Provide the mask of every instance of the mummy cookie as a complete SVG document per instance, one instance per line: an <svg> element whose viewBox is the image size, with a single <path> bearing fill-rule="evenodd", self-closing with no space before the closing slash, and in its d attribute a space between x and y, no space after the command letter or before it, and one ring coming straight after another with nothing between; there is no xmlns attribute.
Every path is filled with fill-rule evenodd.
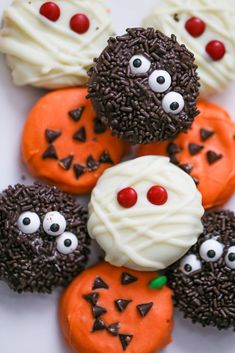
<svg viewBox="0 0 235 353"><path fill-rule="evenodd" d="M223 92L235 76L235 63L234 59L235 53L235 39L233 34L235 30L235 9L233 0L227 0L223 1L219 0L185 0L160 0L147 18L143 21L143 25L153 27L161 31L167 35L175 34L179 43L184 43L190 51L194 53L200 79L201 87L200 92L203 97L214 92L219 91Z"/></svg>
<svg viewBox="0 0 235 353"><path fill-rule="evenodd" d="M176 305L183 313L195 323L199 323L204 326L213 326L222 329L235 328L235 216L233 212L227 211L219 211L206 214L203 219L204 229L197 243L193 246L182 260L174 265L169 272L169 282L174 292L174 296Z"/></svg>
<svg viewBox="0 0 235 353"><path fill-rule="evenodd" d="M97 180L104 170L120 161L124 153L124 143L111 135L111 134L96 116L92 108L90 101L86 99L87 91L85 88L71 88L52 92L41 98L36 104L30 113L25 125L22 138L22 148L23 160L32 174L44 180L48 183L54 185L67 192L75 194L80 194L88 192L95 186Z"/></svg>
<svg viewBox="0 0 235 353"><path fill-rule="evenodd" d="M76 278L66 290L61 299L60 304L60 322L63 334L70 347L77 353L102 353L106 351L118 353L155 353L164 348L167 344L171 342L171 334L173 323L173 315L172 292L164 285L153 289L152 283L160 280L162 277L155 278L155 274L151 272L138 272L122 268L114 267L107 263L103 262L87 270L81 275Z"/></svg>
<svg viewBox="0 0 235 353"><path fill-rule="evenodd" d="M89 239L86 229L87 212L70 196L65 194L54 187L44 186L37 184L30 186L26 186L18 184L15 186L9 186L0 196L0 279L6 282L12 290L19 292L35 292L50 293L55 288L59 286L65 287L72 279L84 269L87 261L89 250Z"/></svg>
<svg viewBox="0 0 235 353"><path fill-rule="evenodd" d="M165 155L170 157L171 161L192 176L202 195L203 207L208 208L224 205L232 195L235 189L235 125L229 114L221 107L208 101L199 101L198 106L200 114L187 134L180 134L177 138L167 142L151 144L140 146L137 154L140 156L147 155Z"/></svg>
<svg viewBox="0 0 235 353"><path fill-rule="evenodd" d="M122 36L109 39L108 45L97 60L95 66L90 70L89 93L96 111L101 120L111 128L114 134L133 144L144 143L169 139L181 131L185 131L189 128L198 112L196 106L196 101L199 86L193 54L187 50L185 46L180 46L173 34L170 38L151 28L131 28Z"/></svg>
<svg viewBox="0 0 235 353"><path fill-rule="evenodd" d="M92 3L88 0L75 0L71 1L61 0L56 0L52 2L47 2L43 0L38 0L24 1L14 0L12 4L5 10L3 27L0 33L0 51L6 55L7 62L12 72L13 80L16 85L31 85L51 89L82 85L86 83L87 79L87 71L93 62L93 58L99 55L105 45L108 38L112 33L107 7L103 0L93 0Z"/></svg>
<svg viewBox="0 0 235 353"><path fill-rule="evenodd" d="M135 270L152 271L162 269L179 259L196 241L202 230L201 218L203 211L201 204L201 196L191 178L179 168L173 165L167 157L147 156L122 163L105 171L92 192L89 210L88 230L91 237L95 239L104 250L106 254L105 260L116 266L124 266Z"/></svg>

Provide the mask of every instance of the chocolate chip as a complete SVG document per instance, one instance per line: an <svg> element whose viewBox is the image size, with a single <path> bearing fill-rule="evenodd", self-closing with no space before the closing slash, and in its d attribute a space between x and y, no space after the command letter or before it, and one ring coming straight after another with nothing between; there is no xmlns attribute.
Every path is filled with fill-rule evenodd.
<svg viewBox="0 0 235 353"><path fill-rule="evenodd" d="M98 318L94 321L94 323L92 328L92 332L98 331L106 329L106 326L104 321Z"/></svg>
<svg viewBox="0 0 235 353"><path fill-rule="evenodd" d="M106 327L107 331L114 336L117 336L119 332L120 324L121 323L117 322L115 323L114 323Z"/></svg>
<svg viewBox="0 0 235 353"><path fill-rule="evenodd" d="M85 171L85 167L79 164L74 164L73 167L76 179L78 179L83 175Z"/></svg>
<svg viewBox="0 0 235 353"><path fill-rule="evenodd" d="M138 278L126 272L123 272L121 278L121 284L124 285L128 285L137 281L138 279Z"/></svg>
<svg viewBox="0 0 235 353"><path fill-rule="evenodd" d="M178 145L172 142L168 144L167 149L167 153L170 155L180 153L182 150Z"/></svg>
<svg viewBox="0 0 235 353"><path fill-rule="evenodd" d="M149 302L151 303L146 303L138 305L137 304L137 309L142 317L144 317L148 314L151 309L153 305L153 302Z"/></svg>
<svg viewBox="0 0 235 353"><path fill-rule="evenodd" d="M109 287L101 278L97 276L94 281L93 283L92 290L100 289L101 288L105 289L109 289Z"/></svg>
<svg viewBox="0 0 235 353"><path fill-rule="evenodd" d="M170 162L176 165L179 165L180 163L176 156L174 155L170 155Z"/></svg>
<svg viewBox="0 0 235 353"><path fill-rule="evenodd" d="M62 133L60 130L56 130L46 129L45 131L45 135L48 142L51 143L55 141Z"/></svg>
<svg viewBox="0 0 235 353"><path fill-rule="evenodd" d="M117 309L119 310L117 311L123 312L132 301L133 300L120 299L118 299L114 301L115 304Z"/></svg>
<svg viewBox="0 0 235 353"><path fill-rule="evenodd" d="M105 132L107 129L106 125L98 118L96 117L94 120L94 131L96 134L100 134Z"/></svg>
<svg viewBox="0 0 235 353"><path fill-rule="evenodd" d="M96 305L98 301L99 295L98 293L94 292L95 293L90 293L86 295L83 296L83 298L91 304L94 305Z"/></svg>
<svg viewBox="0 0 235 353"><path fill-rule="evenodd" d="M45 151L42 156L42 159L53 159L57 160L58 158L56 150L54 146L52 145L50 145Z"/></svg>
<svg viewBox="0 0 235 353"><path fill-rule="evenodd" d="M93 316L96 318L97 318L101 316L107 312L107 310L103 307L95 305L92 307Z"/></svg>
<svg viewBox="0 0 235 353"><path fill-rule="evenodd" d="M195 143L190 143L188 146L189 153L192 155L195 155L199 153L204 147L203 145L193 144Z"/></svg>
<svg viewBox="0 0 235 353"><path fill-rule="evenodd" d="M110 155L108 151L104 151L101 155L99 161L101 163L110 164L114 164L113 160L112 160Z"/></svg>
<svg viewBox="0 0 235 353"><path fill-rule="evenodd" d="M190 174L193 168L193 165L189 163L185 163L187 164L180 164L179 167L187 173Z"/></svg>
<svg viewBox="0 0 235 353"><path fill-rule="evenodd" d="M72 110L68 112L69 116L76 122L80 120L82 116L83 112L85 108L86 107L82 107L80 108L79 108Z"/></svg>
<svg viewBox="0 0 235 353"><path fill-rule="evenodd" d="M128 346L133 338L133 335L131 334L119 334L119 338L123 349L125 351Z"/></svg>
<svg viewBox="0 0 235 353"><path fill-rule="evenodd" d="M200 129L200 136L202 141L206 141L208 139L213 135L214 135L214 131L205 129L201 128L203 129Z"/></svg>
<svg viewBox="0 0 235 353"><path fill-rule="evenodd" d="M87 169L88 167L89 171L93 171L97 169L99 166L99 162L95 161L94 157L91 155L90 154L87 158L86 165L87 163Z"/></svg>
<svg viewBox="0 0 235 353"><path fill-rule="evenodd" d="M86 142L86 132L85 127L82 127L74 133L73 138L75 140L82 142Z"/></svg>
<svg viewBox="0 0 235 353"><path fill-rule="evenodd" d="M207 160L210 165L213 164L222 158L223 156L222 154L218 154L215 152L210 150L210 152L209 150L206 154L207 158Z"/></svg>
<svg viewBox="0 0 235 353"><path fill-rule="evenodd" d="M196 185L199 185L199 179L195 177L192 177L194 182L195 182Z"/></svg>
<svg viewBox="0 0 235 353"><path fill-rule="evenodd" d="M59 164L63 169L68 170L70 169L72 162L74 157L72 155L68 155L68 156L64 158L59 161Z"/></svg>

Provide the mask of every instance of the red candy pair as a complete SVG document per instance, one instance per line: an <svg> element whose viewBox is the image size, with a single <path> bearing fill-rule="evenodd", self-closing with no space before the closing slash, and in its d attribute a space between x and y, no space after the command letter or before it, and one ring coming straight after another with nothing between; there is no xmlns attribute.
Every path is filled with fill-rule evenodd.
<svg viewBox="0 0 235 353"><path fill-rule="evenodd" d="M128 187L119 191L117 197L118 202L122 207L127 208L133 207L136 204L138 197L137 193L134 188ZM156 185L150 188L147 194L147 198L152 204L157 205L162 205L166 203L168 198L168 195L166 189L161 186Z"/></svg>

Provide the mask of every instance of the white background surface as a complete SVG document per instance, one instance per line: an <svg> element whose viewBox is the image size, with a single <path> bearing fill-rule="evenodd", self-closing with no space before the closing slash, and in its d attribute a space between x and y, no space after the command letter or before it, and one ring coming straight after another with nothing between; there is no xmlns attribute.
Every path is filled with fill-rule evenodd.
<svg viewBox="0 0 235 353"><path fill-rule="evenodd" d="M57 312L58 292L51 295L18 295L10 291L5 284L0 283L0 353L71 353L70 349L65 345L61 336L57 322ZM18 88L13 85L9 73L2 56L0 56L0 191L9 185L18 182L22 182L22 175L27 175L27 184L31 181L20 160L20 138L23 124L28 112L43 92L33 88ZM173 343L166 348L165 353L192 353L196 352L205 353L235 353L235 334L231 331L220 332L215 329L203 328L193 324L189 321L182 319L181 315L176 314L173 338ZM143 18L150 10L157 0L108 0L112 9L112 14L115 30L121 34L126 27L139 26ZM211 99L228 109L235 120L235 108L234 104L235 84L222 95L212 97ZM0 0L0 17L4 8L9 4L11 0ZM227 206L235 210L235 197Z"/></svg>

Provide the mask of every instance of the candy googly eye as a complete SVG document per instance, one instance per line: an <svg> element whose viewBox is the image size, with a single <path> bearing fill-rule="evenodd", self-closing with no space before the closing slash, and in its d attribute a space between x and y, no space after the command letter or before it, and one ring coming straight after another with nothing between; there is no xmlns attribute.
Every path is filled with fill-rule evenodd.
<svg viewBox="0 0 235 353"><path fill-rule="evenodd" d="M136 75L139 74L143 74L147 72L150 68L151 64L150 60L148 60L144 55L138 54L140 55L134 55L131 59L129 63L130 69L131 69L131 73Z"/></svg>
<svg viewBox="0 0 235 353"><path fill-rule="evenodd" d="M155 205L162 205L166 203L168 198L168 194L165 188L157 185L150 188L147 194L147 198L149 201L151 203Z"/></svg>
<svg viewBox="0 0 235 353"><path fill-rule="evenodd" d="M219 260L223 253L223 249L224 247L221 243L214 239L210 239L208 240L207 240L201 244L199 251L201 258L207 262L215 262Z"/></svg>
<svg viewBox="0 0 235 353"><path fill-rule="evenodd" d="M18 219L17 224L20 231L26 234L30 234L34 233L39 229L40 225L40 219L38 215L36 213L32 212L25 212L21 214Z"/></svg>
<svg viewBox="0 0 235 353"><path fill-rule="evenodd" d="M228 251L225 257L225 261L227 266L231 269L235 269L235 246L231 246L228 250Z"/></svg>
<svg viewBox="0 0 235 353"><path fill-rule="evenodd" d="M176 92L168 92L164 97L162 101L162 105L163 109L166 113L170 113L175 115L180 113L183 109L185 104L182 95Z"/></svg>
<svg viewBox="0 0 235 353"><path fill-rule="evenodd" d="M179 269L184 273L184 274L189 275L196 272L201 270L202 266L201 261L193 254L191 254L186 256L181 260Z"/></svg>
<svg viewBox="0 0 235 353"><path fill-rule="evenodd" d="M132 188L130 186L119 191L117 195L117 200L120 205L125 208L129 208L133 207L136 203L138 198L137 192Z"/></svg>
<svg viewBox="0 0 235 353"><path fill-rule="evenodd" d="M161 70L156 70L152 72L152 73L149 77L149 85L151 89L155 92L160 93L165 92L171 85L171 81L172 83L171 77L167 71Z"/></svg>
<svg viewBox="0 0 235 353"><path fill-rule="evenodd" d="M53 212L48 212L45 216L43 222L43 228L45 232L49 235L56 236L60 235L65 231L66 227L66 221L63 215L60 213L56 211L51 211Z"/></svg>
<svg viewBox="0 0 235 353"><path fill-rule="evenodd" d="M77 249L78 245L78 240L76 236L72 233L70 232L65 232L59 236L56 241L57 249L60 253L67 255L72 253Z"/></svg>

